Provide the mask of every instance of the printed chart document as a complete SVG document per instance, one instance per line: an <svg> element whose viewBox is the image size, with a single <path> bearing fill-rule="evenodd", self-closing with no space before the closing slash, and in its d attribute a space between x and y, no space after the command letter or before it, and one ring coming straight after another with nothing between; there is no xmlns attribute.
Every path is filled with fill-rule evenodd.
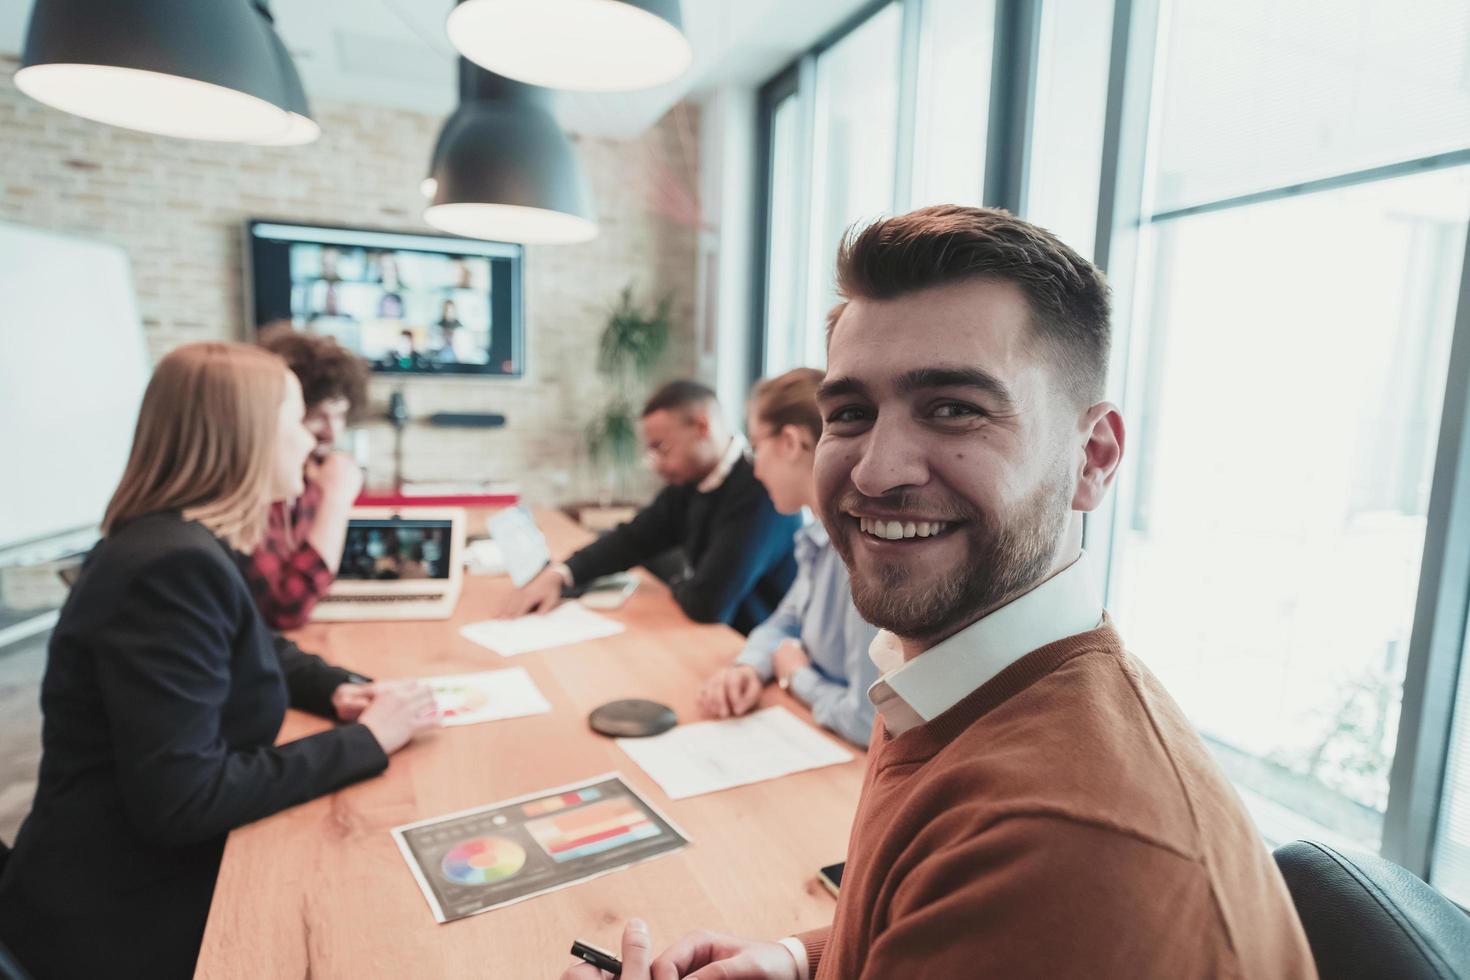
<svg viewBox="0 0 1470 980"><path fill-rule="evenodd" d="M773 706L736 719L681 725L662 735L645 738L617 738L618 745L673 799L681 799L849 761L854 755L791 714L785 707Z"/></svg>
<svg viewBox="0 0 1470 980"><path fill-rule="evenodd" d="M517 667L503 670L421 678L434 695L442 727L460 726L550 712L551 707L524 668Z"/></svg>
<svg viewBox="0 0 1470 980"><path fill-rule="evenodd" d="M545 615L529 615L513 619L484 621L467 625L461 629L461 635L504 656L513 656L602 638L624 632L624 624L593 613L578 603L564 603Z"/></svg>
<svg viewBox="0 0 1470 980"><path fill-rule="evenodd" d="M585 781L395 828L392 833L438 923L445 923L538 896L678 850L688 844L688 838L614 772Z"/></svg>

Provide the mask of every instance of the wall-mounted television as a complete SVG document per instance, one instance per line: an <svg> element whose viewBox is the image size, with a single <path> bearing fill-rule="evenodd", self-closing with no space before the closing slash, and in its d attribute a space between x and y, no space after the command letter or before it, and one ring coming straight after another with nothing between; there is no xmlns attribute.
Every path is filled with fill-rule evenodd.
<svg viewBox="0 0 1470 980"><path fill-rule="evenodd" d="M522 309L522 246L436 235L249 220L246 229L248 314L257 331L284 324L309 333L330 335L369 362L374 373L521 377L525 370L525 342Z"/></svg>

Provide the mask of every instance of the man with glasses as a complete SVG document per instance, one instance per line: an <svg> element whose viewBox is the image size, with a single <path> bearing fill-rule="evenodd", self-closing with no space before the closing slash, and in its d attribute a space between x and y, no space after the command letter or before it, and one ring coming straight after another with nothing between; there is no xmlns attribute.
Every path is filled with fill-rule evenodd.
<svg viewBox="0 0 1470 980"><path fill-rule="evenodd" d="M505 617L548 612L559 603L563 588L643 564L675 548L682 553L686 568L670 582L674 597L688 617L698 622L722 622L746 634L771 614L795 578L794 535L800 524L799 516L778 514L762 484L756 479L745 440L726 425L713 391L698 381L671 381L652 395L643 409L641 427L649 465L668 486L630 521L572 555L565 563L550 566L512 595L499 612Z"/></svg>

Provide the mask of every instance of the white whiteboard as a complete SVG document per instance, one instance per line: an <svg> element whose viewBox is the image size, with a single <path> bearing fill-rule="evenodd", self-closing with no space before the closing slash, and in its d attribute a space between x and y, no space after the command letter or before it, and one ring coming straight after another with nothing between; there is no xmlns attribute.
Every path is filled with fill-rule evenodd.
<svg viewBox="0 0 1470 980"><path fill-rule="evenodd" d="M86 545L86 537L93 534L126 463L140 402L150 371L127 255L118 247L0 222L0 554L0 559L17 560L18 545L37 558L63 538Z"/></svg>

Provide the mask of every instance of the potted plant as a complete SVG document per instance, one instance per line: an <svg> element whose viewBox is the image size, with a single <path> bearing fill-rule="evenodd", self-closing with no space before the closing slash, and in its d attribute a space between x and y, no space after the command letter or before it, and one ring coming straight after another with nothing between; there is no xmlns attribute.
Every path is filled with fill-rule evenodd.
<svg viewBox="0 0 1470 980"><path fill-rule="evenodd" d="M600 474L598 503L603 507L627 502L640 453L637 426L641 404L667 348L673 295L665 295L650 309L635 302L631 283L622 290L599 340L597 368L613 394L585 429L589 459ZM587 523L586 507L581 509L580 519Z"/></svg>

